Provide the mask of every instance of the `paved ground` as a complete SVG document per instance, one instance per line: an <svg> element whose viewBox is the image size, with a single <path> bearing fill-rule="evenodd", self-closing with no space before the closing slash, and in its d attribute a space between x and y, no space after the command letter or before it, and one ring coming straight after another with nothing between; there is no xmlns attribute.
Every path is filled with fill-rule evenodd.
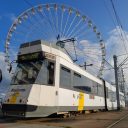
<svg viewBox="0 0 128 128"><path fill-rule="evenodd" d="M114 122L115 122L121 118L128 113L128 111L126 110L122 111L118 111L120 112L115 111L111 112L100 112L88 114L82 115L78 115L78 116L74 118L74 117L63 119L65 118L45 118L31 119L23 120L15 119L11 119L7 118L7 119L0 118L0 128L36 128L34 127L39 128L110 128L112 127L107 127L109 126ZM113 127L112 128L128 128L128 115L127 117L118 123Z"/></svg>

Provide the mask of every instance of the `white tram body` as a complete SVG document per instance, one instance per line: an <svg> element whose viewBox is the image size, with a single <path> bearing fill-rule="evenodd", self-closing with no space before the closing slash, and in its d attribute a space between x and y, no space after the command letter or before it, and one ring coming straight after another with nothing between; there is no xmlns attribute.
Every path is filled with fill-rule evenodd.
<svg viewBox="0 0 128 128"><path fill-rule="evenodd" d="M114 85L113 87L110 83L106 82L105 83L106 87L106 91L107 97L106 95L107 104L107 108L108 110L112 110L117 109L117 104L116 93L116 89Z"/></svg>
<svg viewBox="0 0 128 128"><path fill-rule="evenodd" d="M108 110L116 110L117 108L117 104L116 91L116 87L111 85L111 84L105 81L106 93L107 107ZM119 93L120 103L120 107L123 108L125 107L125 100L124 93L120 92Z"/></svg>
<svg viewBox="0 0 128 128"><path fill-rule="evenodd" d="M125 107L125 97L124 93L120 92L119 91L120 103L120 107L123 108Z"/></svg>
<svg viewBox="0 0 128 128"><path fill-rule="evenodd" d="M59 47L55 45L54 46L39 40L39 41L32 42L23 44L20 46L19 53L17 59L18 62L16 72L12 79L10 89L6 95L3 105L2 109L4 114L11 116L39 117L44 117L50 115L54 113L69 112L88 110L104 110L106 104L109 111L117 107L116 100L110 100L108 95L107 101L105 101L107 93L104 88L108 87L107 88L115 93L116 89L112 86L109 83L105 82L106 86L102 83L104 82L100 79L95 77L74 63L68 55ZM124 105L124 102L120 102L123 104Z"/></svg>

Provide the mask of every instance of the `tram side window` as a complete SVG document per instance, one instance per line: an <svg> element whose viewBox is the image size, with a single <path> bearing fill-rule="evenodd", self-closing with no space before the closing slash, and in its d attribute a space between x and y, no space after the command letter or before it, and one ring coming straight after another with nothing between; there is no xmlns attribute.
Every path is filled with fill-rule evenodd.
<svg viewBox="0 0 128 128"><path fill-rule="evenodd" d="M116 93L114 92L112 92L112 102L115 102L116 100Z"/></svg>
<svg viewBox="0 0 128 128"><path fill-rule="evenodd" d="M112 90L108 89L108 97L112 103L113 102L116 100L114 94L114 92Z"/></svg>
<svg viewBox="0 0 128 128"><path fill-rule="evenodd" d="M98 84L97 83L98 87L98 95L100 96L104 96L104 90L102 89L104 89L102 85Z"/></svg>
<svg viewBox="0 0 128 128"><path fill-rule="evenodd" d="M81 86L82 81L80 80L82 80L81 75L78 74L74 72L73 79L73 86Z"/></svg>
<svg viewBox="0 0 128 128"><path fill-rule="evenodd" d="M74 71L73 80L73 87L77 89L79 89L86 92L91 92L90 81L89 79L84 76L81 75L75 72Z"/></svg>
<svg viewBox="0 0 128 128"><path fill-rule="evenodd" d="M60 86L68 89L71 88L71 70L68 69L68 68L61 66L60 73Z"/></svg>
<svg viewBox="0 0 128 128"><path fill-rule="evenodd" d="M82 87L83 85L85 90L83 90L90 93L92 90L91 91L92 81L91 80L84 76L82 78L81 85L82 83Z"/></svg>
<svg viewBox="0 0 128 128"><path fill-rule="evenodd" d="M98 91L97 89L98 89L97 83L93 81L92 82L92 88L91 86L92 90L92 94L93 94L97 95Z"/></svg>

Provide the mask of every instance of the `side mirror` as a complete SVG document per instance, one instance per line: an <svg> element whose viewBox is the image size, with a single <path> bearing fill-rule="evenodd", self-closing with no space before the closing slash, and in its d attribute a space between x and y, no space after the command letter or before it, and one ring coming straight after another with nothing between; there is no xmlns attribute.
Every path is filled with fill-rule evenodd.
<svg viewBox="0 0 128 128"><path fill-rule="evenodd" d="M0 68L0 84L2 81L2 70Z"/></svg>

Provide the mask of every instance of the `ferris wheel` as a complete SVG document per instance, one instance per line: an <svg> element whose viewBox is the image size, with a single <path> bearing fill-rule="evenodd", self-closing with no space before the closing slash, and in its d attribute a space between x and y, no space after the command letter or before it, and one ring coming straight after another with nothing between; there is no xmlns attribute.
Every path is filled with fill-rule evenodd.
<svg viewBox="0 0 128 128"><path fill-rule="evenodd" d="M5 60L9 66L11 62L12 62L17 59L18 50L19 46L23 43L29 42L41 39L49 43L53 43L65 49L68 54L72 59L73 61L82 67L85 63L86 61L86 65L90 64L93 66L88 66L86 70L94 74L94 75L101 76L105 61L105 46L102 39L101 34L97 29L96 25L92 23L92 21L85 15L76 9L64 5L52 4L40 4L25 11L18 16L10 28L8 32L5 44ZM59 43L61 42L67 42L65 43Z"/></svg>

